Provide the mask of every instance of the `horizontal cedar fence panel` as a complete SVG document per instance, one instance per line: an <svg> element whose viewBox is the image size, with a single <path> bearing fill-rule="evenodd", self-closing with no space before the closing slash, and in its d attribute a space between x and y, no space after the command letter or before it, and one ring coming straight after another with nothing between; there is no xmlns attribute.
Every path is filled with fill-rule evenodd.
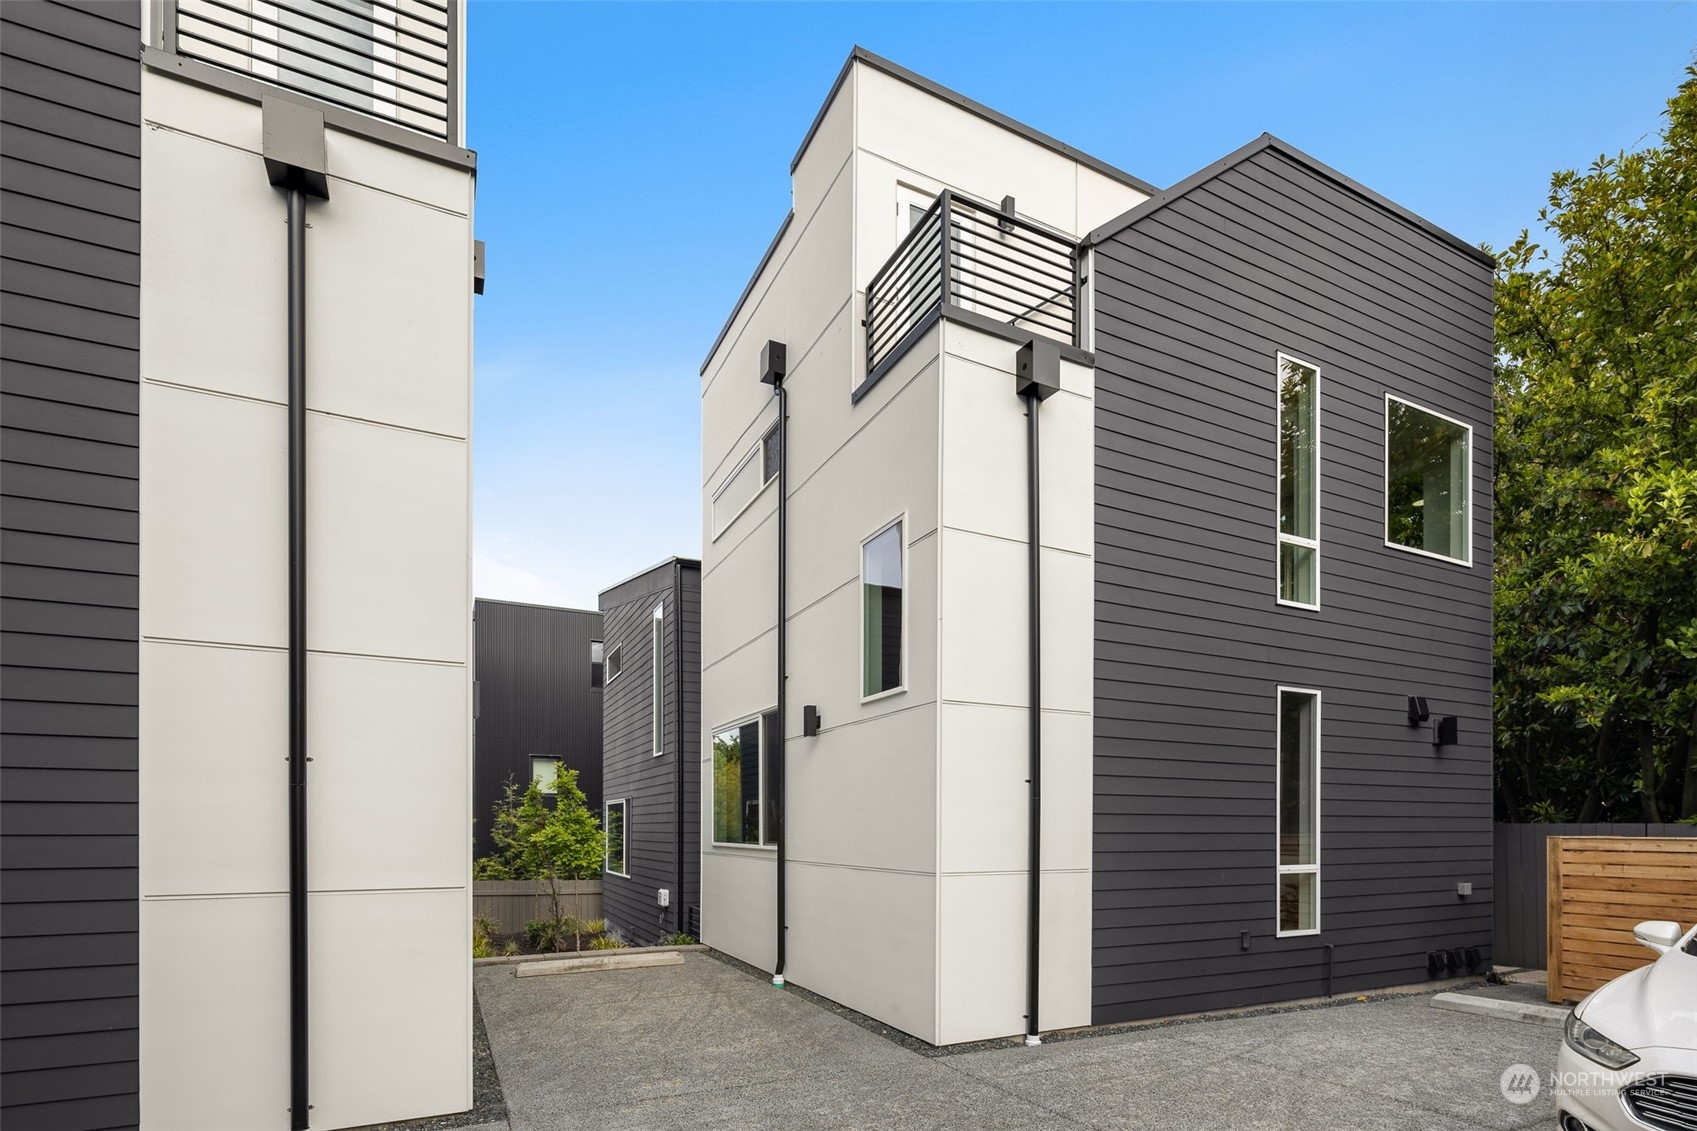
<svg viewBox="0 0 1697 1131"><path fill-rule="evenodd" d="M1675 920L1687 928L1697 919L1697 839L1670 837L1550 837L1547 842L1548 894L1548 999L1554 1002L1578 999L1616 977L1654 961L1655 953L1634 941L1633 928L1646 920Z"/></svg>
<svg viewBox="0 0 1697 1131"><path fill-rule="evenodd" d="M473 881L474 917L485 917L497 923L496 935L516 935L522 933L528 920L551 918L553 905L547 881L518 880L514 881ZM584 920L602 919L602 881L597 880L559 880L561 914Z"/></svg>
<svg viewBox="0 0 1697 1131"><path fill-rule="evenodd" d="M1495 965L1541 969L1547 964L1547 838L1561 836L1654 837L1697 837L1697 825L1629 823L1563 824L1496 824L1494 832L1494 903L1495 925L1492 955Z"/></svg>

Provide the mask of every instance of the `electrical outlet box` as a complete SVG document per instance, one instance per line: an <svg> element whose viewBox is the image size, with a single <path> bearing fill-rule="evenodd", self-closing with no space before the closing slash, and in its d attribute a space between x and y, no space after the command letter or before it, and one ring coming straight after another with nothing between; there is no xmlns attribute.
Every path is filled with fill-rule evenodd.
<svg viewBox="0 0 1697 1131"><path fill-rule="evenodd" d="M658 889L658 905L663 908L669 906L669 889Z"/></svg>
<svg viewBox="0 0 1697 1131"><path fill-rule="evenodd" d="M1457 882L1456 889L1458 896L1466 897L1472 895L1473 886L1471 882Z"/></svg>

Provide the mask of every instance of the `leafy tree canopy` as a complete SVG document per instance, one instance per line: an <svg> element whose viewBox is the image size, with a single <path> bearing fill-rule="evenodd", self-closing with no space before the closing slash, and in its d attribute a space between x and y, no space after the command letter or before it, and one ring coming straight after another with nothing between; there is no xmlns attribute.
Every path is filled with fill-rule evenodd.
<svg viewBox="0 0 1697 1131"><path fill-rule="evenodd" d="M586 798L577 783L578 772L560 764L555 774L553 806L546 805L538 784L533 780L522 790L510 780L503 801L495 808L491 837L498 849L494 855L476 860L475 878L489 880L568 880L598 878L601 874L606 843L598 818L587 809Z"/></svg>
<svg viewBox="0 0 1697 1131"><path fill-rule="evenodd" d="M1585 172L1556 173L1539 219L1554 241L1547 249L1525 233L1499 257L1495 291L1497 308L1495 649L1498 815L1517 820L1676 820L1697 817L1697 377L1697 69L1690 67L1670 103L1660 142L1641 151L1600 158Z"/></svg>

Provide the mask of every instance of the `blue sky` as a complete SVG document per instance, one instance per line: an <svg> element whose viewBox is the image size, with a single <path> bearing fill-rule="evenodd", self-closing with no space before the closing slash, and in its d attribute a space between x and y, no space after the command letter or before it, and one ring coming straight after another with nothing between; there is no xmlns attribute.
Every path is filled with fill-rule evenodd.
<svg viewBox="0 0 1697 1131"><path fill-rule="evenodd" d="M598 591L671 554L699 555L699 363L789 205L788 163L851 46L857 43L1152 182L1164 187L1268 130L1466 239L1502 246L1535 221L1551 172L1649 142L1697 41L1697 7L1690 3L1529 4L574 4L513 0L472 0L468 7L468 141L479 153L476 235L488 243L489 289L476 305L475 591L478 596L595 608Z"/></svg>

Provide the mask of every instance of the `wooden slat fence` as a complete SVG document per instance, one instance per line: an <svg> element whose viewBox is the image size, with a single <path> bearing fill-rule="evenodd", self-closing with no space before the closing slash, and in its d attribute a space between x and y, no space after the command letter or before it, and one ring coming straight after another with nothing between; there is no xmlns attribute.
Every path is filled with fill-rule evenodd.
<svg viewBox="0 0 1697 1131"><path fill-rule="evenodd" d="M1630 823L1600 824L1497 824L1494 829L1494 899L1495 925L1492 959L1496 965L1539 969L1547 962L1547 839L1556 836L1697 837L1697 827L1685 825Z"/></svg>
<svg viewBox="0 0 1697 1131"><path fill-rule="evenodd" d="M521 933L527 921L551 917L552 903L546 882L529 880L511 881L492 881L480 880L473 883L474 916L485 916L499 924L496 934L513 935ZM602 918L602 881L596 880L560 881L561 909L564 915L586 920Z"/></svg>
<svg viewBox="0 0 1697 1131"><path fill-rule="evenodd" d="M1635 925L1646 920L1675 920L1688 928L1697 916L1697 839L1671 837L1551 837L1547 842L1548 906L1548 999L1553 1002L1576 1000L1619 975L1654 961L1656 955L1633 938Z"/></svg>

